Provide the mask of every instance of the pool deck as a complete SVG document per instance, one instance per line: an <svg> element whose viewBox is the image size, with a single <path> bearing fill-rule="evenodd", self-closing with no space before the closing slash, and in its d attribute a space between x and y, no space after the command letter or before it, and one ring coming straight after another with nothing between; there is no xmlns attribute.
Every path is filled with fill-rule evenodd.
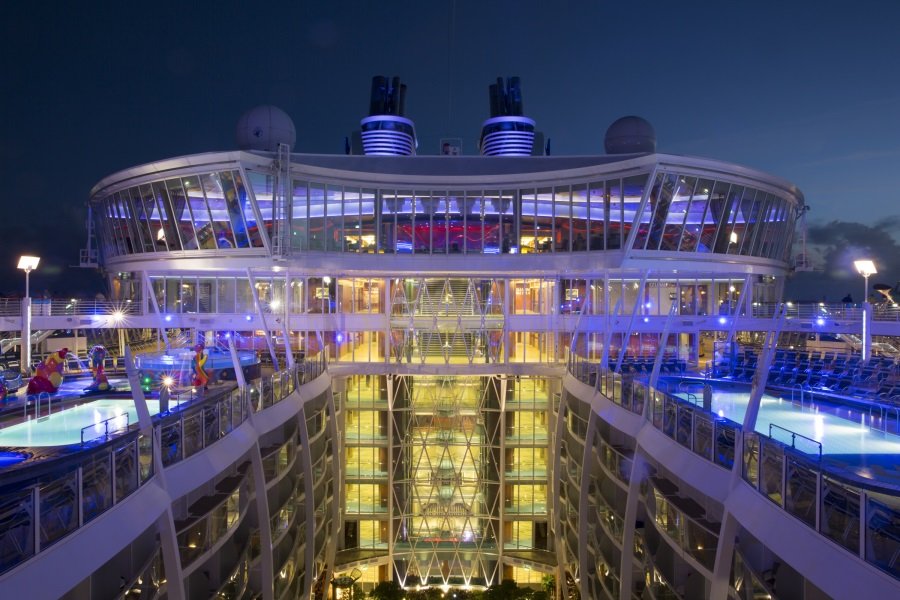
<svg viewBox="0 0 900 600"><path fill-rule="evenodd" d="M130 409L129 426L127 431L119 431L108 436L100 435L82 445L79 440L59 445L0 445L0 459L6 456L8 460L0 460L0 487L13 481L7 478L15 473L41 465L53 466L87 449L91 449L113 442L123 435L135 430L137 421L136 412L132 403ZM60 390L52 396L52 416L48 420L46 416L44 403L41 407L41 423L51 423L57 416L91 403L107 400L121 402L124 407L133 400L126 378L111 378L110 383L115 388L112 392L84 395L83 388L90 384L91 378L77 378L67 378ZM24 388L0 409L0 444L3 444L3 430L35 422L34 415L34 402L27 400ZM212 385L208 393L180 403L174 398L166 415L178 413L197 405L197 400L205 400L216 397L233 387L233 382L223 382ZM158 399L149 397L147 401L154 420L158 418ZM93 417L77 427L79 439L81 428L96 423ZM25 408L27 401L29 421L25 421ZM17 454L25 456L21 461L12 459Z"/></svg>
<svg viewBox="0 0 900 600"><path fill-rule="evenodd" d="M817 393L813 396L807 389L803 403L797 395L792 399L790 388L769 388L761 400L755 431L790 446L794 441L797 451L816 460L821 446L823 467L839 476L865 485L900 490L900 435L883 431L864 408L876 405L872 401ZM750 384L726 379L689 379L691 387L709 383L713 385L712 413L737 423L742 423L748 405ZM687 392L674 392L676 396L688 401ZM699 396L695 388L690 391L695 396ZM800 434L795 439L792 433Z"/></svg>

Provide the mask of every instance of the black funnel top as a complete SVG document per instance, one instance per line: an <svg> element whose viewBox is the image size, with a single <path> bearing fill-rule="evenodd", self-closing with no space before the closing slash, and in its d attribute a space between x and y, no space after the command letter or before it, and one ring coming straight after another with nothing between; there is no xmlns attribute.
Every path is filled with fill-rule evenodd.
<svg viewBox="0 0 900 600"><path fill-rule="evenodd" d="M390 80L386 77L382 76L374 76L372 80L369 116L386 115L404 116L405 108L406 85L400 83L399 77L395 76Z"/></svg>
<svg viewBox="0 0 900 600"><path fill-rule="evenodd" d="M502 77L497 77L497 83L489 86L490 108L491 118L501 116L523 116L523 107L520 78L515 76L507 78L505 85Z"/></svg>

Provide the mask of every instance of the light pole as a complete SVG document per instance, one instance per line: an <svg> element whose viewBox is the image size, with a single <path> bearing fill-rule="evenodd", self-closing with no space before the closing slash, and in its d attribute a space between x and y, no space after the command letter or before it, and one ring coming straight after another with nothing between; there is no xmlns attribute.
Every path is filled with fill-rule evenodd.
<svg viewBox="0 0 900 600"><path fill-rule="evenodd" d="M865 283L864 294L862 306L862 347L861 351L862 357L862 361L865 362L870 358L871 352L871 329L872 307L868 300L868 277L878 272L872 260L865 259L854 261L854 265L857 271L864 277Z"/></svg>
<svg viewBox="0 0 900 600"><path fill-rule="evenodd" d="M854 260L854 265L859 274L863 275L865 283L863 302L868 302L868 277L878 272L872 260Z"/></svg>
<svg viewBox="0 0 900 600"><path fill-rule="evenodd" d="M40 257L24 255L20 257L17 268L21 269L25 271L25 296L22 303L22 307L21 350L20 369L24 372L26 376L30 376L31 360L31 309L30 286L30 272L36 269L40 261Z"/></svg>

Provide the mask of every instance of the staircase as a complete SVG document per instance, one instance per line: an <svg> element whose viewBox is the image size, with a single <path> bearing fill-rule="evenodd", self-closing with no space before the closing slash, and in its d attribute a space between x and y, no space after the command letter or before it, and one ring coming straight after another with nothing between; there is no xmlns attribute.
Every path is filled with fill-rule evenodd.
<svg viewBox="0 0 900 600"><path fill-rule="evenodd" d="M475 315L479 314L474 290L466 279L425 279L423 288L420 292L416 309L416 314L420 316Z"/></svg>
<svg viewBox="0 0 900 600"><path fill-rule="evenodd" d="M475 354L475 358L478 358L477 350L478 346L477 335L472 333L451 333L429 332L420 335L419 344L420 353L424 356L457 357L468 359L470 352Z"/></svg>

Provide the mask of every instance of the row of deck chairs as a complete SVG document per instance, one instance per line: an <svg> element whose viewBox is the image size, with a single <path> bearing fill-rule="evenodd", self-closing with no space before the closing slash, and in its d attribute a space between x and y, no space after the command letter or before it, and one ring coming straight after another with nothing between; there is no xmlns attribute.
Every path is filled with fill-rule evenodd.
<svg viewBox="0 0 900 600"><path fill-rule="evenodd" d="M626 358L623 362L621 372L639 375L644 374L649 375L652 371L654 363L653 359L636 358L630 359ZM660 371L661 375L681 375L685 373L687 368L686 361L678 359L664 359L661 364ZM609 366L615 367L614 363Z"/></svg>
<svg viewBox="0 0 900 600"><path fill-rule="evenodd" d="M769 371L768 384L780 387L793 387L798 385L806 387L900 404L900 365L893 358L884 356L873 357L864 364L860 355L827 351L822 353L805 351L777 350ZM748 349L737 356L733 365L728 365L731 378L741 381L750 381L757 367L758 353Z"/></svg>

